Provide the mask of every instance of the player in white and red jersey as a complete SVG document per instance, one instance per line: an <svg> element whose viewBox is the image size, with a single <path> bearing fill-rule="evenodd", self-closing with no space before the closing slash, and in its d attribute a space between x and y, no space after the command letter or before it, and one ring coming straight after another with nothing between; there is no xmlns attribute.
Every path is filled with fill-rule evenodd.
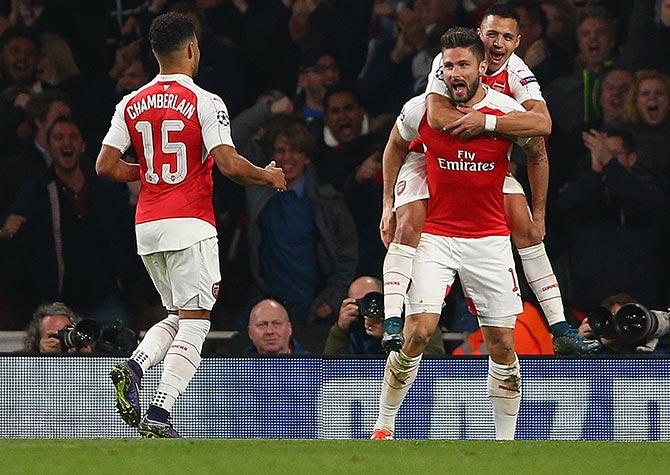
<svg viewBox="0 0 670 475"><path fill-rule="evenodd" d="M236 153L231 137L230 122L225 104L219 97L196 86L192 79L197 71L200 53L192 22L185 15L170 13L157 17L150 27L150 42L160 67L160 74L146 85L124 97L117 107L96 163L96 170L99 175L114 181L125 182L142 180L136 214L136 230L138 251L169 315L151 328L129 360L116 366L110 374L115 387L117 409L126 423L137 428L143 437L179 437L168 418L176 399L186 388L199 366L201 349L210 326L209 317L217 296L220 279L217 241L212 200L212 167L214 162L223 174L244 185L266 185L282 191L287 187L283 172L272 163L264 169L255 166ZM139 402L140 379L145 372L161 361L165 362L160 382L150 406L142 419ZM126 163L121 157L131 145L135 150L140 164Z"/></svg>
<svg viewBox="0 0 670 475"><path fill-rule="evenodd" d="M512 239L518 250L526 277L549 323L554 339L554 347L557 354L591 354L600 348L598 341L583 338L566 323L559 287L543 244L545 213L549 170L546 150L542 136L550 132L551 120L538 83L533 74L521 59L513 53L519 42L519 18L517 12L509 5L497 4L487 8L478 32L486 47L487 71L481 80L494 89L509 95L524 106L526 111L508 113L502 116L496 116L449 103L447 89L442 78L442 55L438 54L434 61L427 88L428 121L431 126L465 137L473 137L489 129L513 136L535 137L523 147L528 157L527 168L532 194L532 205L530 210L521 185L511 176L506 177L504 188L506 217L512 231ZM403 191L404 209L397 209L394 217L387 201L381 225L383 239L389 248L384 273L389 272L391 285L385 285L386 318L398 318L402 309L402 294L409 283L397 275L410 275L408 267L419 237L426 206L420 201L428 198L421 188L414 189L404 186ZM387 324L390 328L384 338L388 346L398 345L400 337L391 333L395 325ZM418 171L405 170L407 163L399 176L399 183L406 181L405 173L413 177L413 183L419 184Z"/></svg>
<svg viewBox="0 0 670 475"><path fill-rule="evenodd" d="M467 299L479 320L489 355L488 389L494 410L496 439L513 439L520 400L520 368L514 349L514 323L522 307L504 208L502 188L508 168L512 139L495 134L482 134L472 138L464 138L431 128L428 123L425 105L420 95L406 104L395 125L385 151L385 157L403 157L411 140L420 137L425 146L426 164L430 197L423 231L414 258L412 277L403 332L405 340L400 351L391 351L387 360L380 402L380 412L371 438L381 439L392 438L397 412L416 375L425 346L438 325L443 299L458 273ZM444 80L453 101L484 113L499 116L524 109L511 98L481 84L480 75L485 71L484 44L472 29L452 28L442 36L444 63Z"/></svg>

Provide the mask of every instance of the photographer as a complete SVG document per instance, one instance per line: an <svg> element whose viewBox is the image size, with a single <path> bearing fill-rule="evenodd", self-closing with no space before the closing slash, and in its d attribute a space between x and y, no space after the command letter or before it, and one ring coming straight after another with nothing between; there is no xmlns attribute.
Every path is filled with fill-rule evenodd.
<svg viewBox="0 0 670 475"><path fill-rule="evenodd" d="M83 346L74 346L70 348L66 348L61 335L67 334L64 330L74 327L80 320L74 312L66 305L60 302L55 302L48 304L44 304L38 307L33 315L31 322L26 332L26 336L24 342L24 351L30 353L48 354L71 353L91 353L93 350L93 342Z"/></svg>
<svg viewBox="0 0 670 475"><path fill-rule="evenodd" d="M363 276L354 280L350 285L348 291L348 297L343 300L339 312L338 320L330 329L323 352L324 355L340 355L344 354L361 355L383 355L384 351L381 345L381 340L383 332L383 305L382 284L378 279L368 276ZM445 354L441 333L439 329L432 336L425 352L426 356L440 356Z"/></svg>
<svg viewBox="0 0 670 475"><path fill-rule="evenodd" d="M605 348L602 353L623 355L628 354L646 354L665 355L670 353L668 345L668 335L670 331L670 318L667 311L651 310L640 304L628 294L621 293L608 297L582 321L578 329L578 333L588 338L598 338Z"/></svg>

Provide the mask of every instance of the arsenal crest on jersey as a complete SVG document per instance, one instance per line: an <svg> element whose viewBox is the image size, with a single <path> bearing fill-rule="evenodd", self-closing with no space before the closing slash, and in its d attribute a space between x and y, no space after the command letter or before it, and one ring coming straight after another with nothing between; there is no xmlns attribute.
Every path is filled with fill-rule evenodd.
<svg viewBox="0 0 670 475"><path fill-rule="evenodd" d="M217 282L212 285L212 294L215 299L218 299L220 286L220 282Z"/></svg>
<svg viewBox="0 0 670 475"><path fill-rule="evenodd" d="M491 84L491 88L499 92L504 93L505 89L505 83L503 82L495 81Z"/></svg>

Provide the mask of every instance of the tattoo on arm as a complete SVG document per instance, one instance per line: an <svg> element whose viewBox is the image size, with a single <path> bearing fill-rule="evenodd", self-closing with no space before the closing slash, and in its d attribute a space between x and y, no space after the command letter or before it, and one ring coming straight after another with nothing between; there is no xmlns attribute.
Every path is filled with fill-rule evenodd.
<svg viewBox="0 0 670 475"><path fill-rule="evenodd" d="M543 137L533 137L523 148L529 160L535 165L541 165L548 162L548 156L546 150L544 139Z"/></svg>

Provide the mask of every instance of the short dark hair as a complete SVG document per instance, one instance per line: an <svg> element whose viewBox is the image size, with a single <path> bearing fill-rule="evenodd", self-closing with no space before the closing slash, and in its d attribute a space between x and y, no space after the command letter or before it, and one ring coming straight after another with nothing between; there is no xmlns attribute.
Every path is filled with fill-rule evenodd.
<svg viewBox="0 0 670 475"><path fill-rule="evenodd" d="M517 25L520 24L520 17L518 13L514 7L508 3L500 3L500 2L492 5L487 8L484 12L482 19L486 18L488 16L497 16L503 18L507 18L512 19L516 21Z"/></svg>
<svg viewBox="0 0 670 475"><path fill-rule="evenodd" d="M49 315L62 315L68 317L72 325L75 324L81 319L67 305L61 302L52 302L54 303L43 304L38 307L33 314L31 321L26 331L26 335L24 339L24 351L39 353L40 331L40 326L43 319Z"/></svg>
<svg viewBox="0 0 670 475"><path fill-rule="evenodd" d="M160 15L153 20L150 27L149 38L151 47L155 54L159 56L171 53L183 46L185 42L192 39L195 34L195 29L193 23L189 17L180 13L174 12L169 12Z"/></svg>
<svg viewBox="0 0 670 475"><path fill-rule="evenodd" d="M49 127L47 131L46 140L47 138L47 144L50 143L50 139L53 133L54 128L58 125L66 123L75 125L78 129L81 136L81 128L77 122L70 117L62 116L56 119Z"/></svg>
<svg viewBox="0 0 670 475"><path fill-rule="evenodd" d="M349 82L340 82L326 88L326 91L324 95L323 106L324 112L328 110L329 101L332 96L336 94L348 94L352 96L357 104L361 107L361 101L359 96L354 85Z"/></svg>
<svg viewBox="0 0 670 475"><path fill-rule="evenodd" d="M616 20L609 10L601 6L590 6L581 10L578 16L577 23L577 31L586 20L590 18L595 18L603 20L612 39L616 39L616 33L617 25Z"/></svg>
<svg viewBox="0 0 670 475"><path fill-rule="evenodd" d="M609 128L606 133L609 138L617 138L621 139L623 146L624 150L628 153L632 153L636 152L637 148L637 143L633 133L626 129L620 128Z"/></svg>
<svg viewBox="0 0 670 475"><path fill-rule="evenodd" d="M56 102L62 102L70 106L69 95L59 90L54 89L34 94L33 93L26 106L26 114L32 126L38 119L42 121L47 118L51 105Z"/></svg>
<svg viewBox="0 0 670 475"><path fill-rule="evenodd" d="M25 38L33 42L39 52L40 42L39 38L36 33L31 30L21 26L13 26L4 31L0 37L0 53L9 42L9 41L15 38Z"/></svg>
<svg viewBox="0 0 670 475"><path fill-rule="evenodd" d="M461 27L454 27L446 31L441 38L441 46L443 50L457 48L461 47L470 49L477 58L479 62L483 61L485 57L485 48L483 42L473 29Z"/></svg>
<svg viewBox="0 0 670 475"><path fill-rule="evenodd" d="M542 28L542 34L544 34L547 26L547 18L539 3L533 0L511 0L508 4L515 9L521 8L525 9L526 13L532 24L539 24ZM521 21L519 16L518 22L520 26Z"/></svg>

